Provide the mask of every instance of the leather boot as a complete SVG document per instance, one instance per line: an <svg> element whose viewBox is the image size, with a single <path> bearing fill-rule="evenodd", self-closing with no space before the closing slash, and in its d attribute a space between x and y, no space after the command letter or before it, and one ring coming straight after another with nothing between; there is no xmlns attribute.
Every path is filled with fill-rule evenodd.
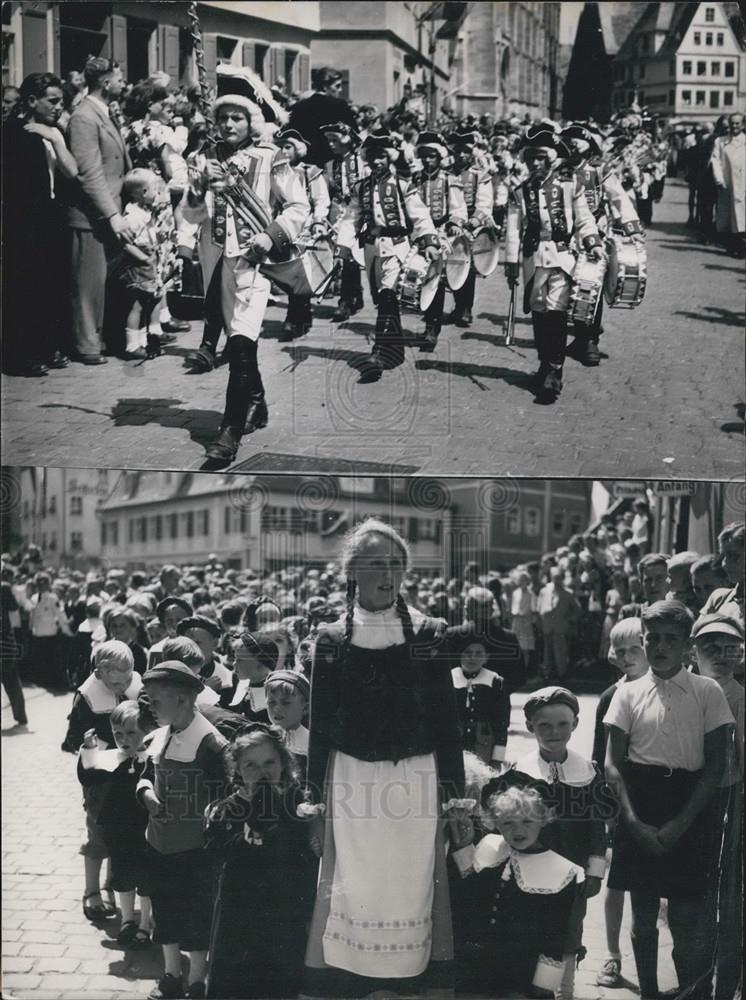
<svg viewBox="0 0 746 1000"><path fill-rule="evenodd" d="M185 364L192 369L193 373L204 373L214 370L216 359L215 353L209 345L203 344L198 350L187 355L185 359Z"/></svg>
<svg viewBox="0 0 746 1000"><path fill-rule="evenodd" d="M658 954L658 943L659 935L657 931L639 938L632 933L631 940L636 966L641 1000L657 1000L659 993L657 974Z"/></svg>
<svg viewBox="0 0 746 1000"><path fill-rule="evenodd" d="M266 427L268 423L268 408L264 397L256 398L251 400L244 430L245 433L251 433L259 429Z"/></svg>
<svg viewBox="0 0 746 1000"><path fill-rule="evenodd" d="M351 307L347 302L340 302L334 311L331 318L332 322L345 322L351 317Z"/></svg>
<svg viewBox="0 0 746 1000"><path fill-rule="evenodd" d="M217 438L208 448L206 454L208 459L214 463L219 463L223 466L228 466L235 460L241 440L241 428L226 426L221 429Z"/></svg>

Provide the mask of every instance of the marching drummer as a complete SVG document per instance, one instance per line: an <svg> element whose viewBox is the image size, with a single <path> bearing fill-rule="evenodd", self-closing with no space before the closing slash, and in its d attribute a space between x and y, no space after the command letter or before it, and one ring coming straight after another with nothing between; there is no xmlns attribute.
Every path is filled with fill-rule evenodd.
<svg viewBox="0 0 746 1000"><path fill-rule="evenodd" d="M324 175L320 167L304 161L308 154L308 143L296 129L285 128L276 134L275 141L280 147L305 188L311 209L311 214L307 222L312 238L325 235L328 231L328 218L330 207L329 193ZM289 339L304 335L310 330L313 320L311 304L311 296L288 293L288 310L283 326L283 334Z"/></svg>
<svg viewBox="0 0 746 1000"><path fill-rule="evenodd" d="M360 150L361 138L347 123L339 122L321 126L320 130L325 137L328 145L334 155L326 166L326 176L332 203L329 216L332 227L343 216L361 179L370 173ZM360 266L354 259L344 259L342 263L339 302L331 318L333 322L345 322L354 314L364 307Z"/></svg>
<svg viewBox="0 0 746 1000"><path fill-rule="evenodd" d="M600 163L603 147L603 137L585 123L574 122L562 131L561 137L570 151L570 156L565 165L567 176L573 178L578 186L583 189L587 202L601 233L618 232L625 236L644 241L644 236L640 221L631 199L623 187L617 174ZM600 362L601 357L598 347L598 341L602 331L603 296L600 296L596 315L590 324L574 323L574 340L568 347L566 353L588 367L596 367Z"/></svg>
<svg viewBox="0 0 746 1000"><path fill-rule="evenodd" d="M216 468L226 466L234 460L243 434L267 426L268 412L257 357L258 341L269 297L271 283L257 268L267 255L285 260L305 225L311 210L303 183L289 164L286 154L272 144L252 139L252 133L259 133L271 121L279 121L282 112L263 83L248 70L221 64L217 69L217 98L213 108L220 139L192 164L191 182L183 204L184 217L200 226L200 260L213 270L220 264L220 301L228 342L226 350L230 369L225 408L217 439L208 447L207 456Z"/></svg>
<svg viewBox="0 0 746 1000"><path fill-rule="evenodd" d="M366 137L361 147L371 174L360 182L340 224L337 237L340 256L349 259L355 242L363 246L365 265L373 298L378 304L373 350L361 381L377 381L385 369L395 367L403 362L403 336L397 291L401 270L411 251L413 241L428 261L433 262L441 256L440 240L429 212L412 183L397 176L394 165L399 155L394 139L385 129Z"/></svg>
<svg viewBox="0 0 746 1000"><path fill-rule="evenodd" d="M472 233L482 227L494 228L492 215L494 202L492 181L488 172L475 164L475 152L477 143L481 137L478 132L469 131L456 133L451 136L451 147L454 161L453 172L460 179L468 214L467 229ZM462 327L471 326L477 271L472 263L467 280L461 288L454 292L455 308L448 319Z"/></svg>
<svg viewBox="0 0 746 1000"><path fill-rule="evenodd" d="M449 154L444 138L436 132L422 131L415 151L422 164L422 170L418 177L418 190L421 198L430 213L433 223L441 236L446 238L458 234L467 225L468 217L461 179L444 169L443 164ZM424 313L426 327L420 350L434 351L442 325L446 283L445 274L441 274L435 297Z"/></svg>
<svg viewBox="0 0 746 1000"><path fill-rule="evenodd" d="M567 341L567 324L570 305L575 258L569 246L572 238L594 258L604 260L605 255L599 231L583 190L572 180L563 177L559 169L560 157L567 159L569 151L557 132L541 125L528 129L522 144L522 154L529 170L529 178L514 192L509 205L506 225L505 272L510 286L518 284L519 260L523 262L524 288L524 311L531 311L535 342L540 365L535 380L537 402L552 403L560 396Z"/></svg>

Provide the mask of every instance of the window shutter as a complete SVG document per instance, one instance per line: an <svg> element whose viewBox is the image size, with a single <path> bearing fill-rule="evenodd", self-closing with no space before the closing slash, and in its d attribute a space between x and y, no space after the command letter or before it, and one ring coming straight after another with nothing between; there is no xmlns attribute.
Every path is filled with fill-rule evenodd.
<svg viewBox="0 0 746 1000"><path fill-rule="evenodd" d="M127 22L125 17L120 15L111 15L109 19L108 29L109 37L109 50L111 54L111 58L121 66L125 71L125 76L127 65Z"/></svg>
<svg viewBox="0 0 746 1000"><path fill-rule="evenodd" d="M159 69L169 74L172 85L178 86L179 82L179 28L172 25L159 25Z"/></svg>
<svg viewBox="0 0 746 1000"><path fill-rule="evenodd" d="M255 63L255 43L252 41L245 41L242 45L242 65L251 69L252 70L256 70Z"/></svg>
<svg viewBox="0 0 746 1000"><path fill-rule="evenodd" d="M216 87L217 44L217 36L214 34L203 34L203 41L204 61L208 85L212 88Z"/></svg>
<svg viewBox="0 0 746 1000"><path fill-rule="evenodd" d="M298 58L297 62L298 68L298 92L302 93L306 91L310 88L310 60L309 55L305 53L301 53Z"/></svg>

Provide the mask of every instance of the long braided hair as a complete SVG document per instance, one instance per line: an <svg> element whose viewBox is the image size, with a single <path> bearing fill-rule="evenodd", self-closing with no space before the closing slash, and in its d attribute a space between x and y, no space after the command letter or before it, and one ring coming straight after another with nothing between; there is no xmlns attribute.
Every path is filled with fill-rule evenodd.
<svg viewBox="0 0 746 1000"><path fill-rule="evenodd" d="M352 567L364 544L365 539L374 534L390 540L399 547L404 557L405 569L409 569L411 557L408 544L393 527L382 520L370 517L364 520L357 525L346 535L341 558L342 568L347 577L344 643L344 653L345 655L351 643L357 582L352 572ZM402 594L397 594L395 605L405 632L405 636L410 637L412 633L412 626L410 613Z"/></svg>

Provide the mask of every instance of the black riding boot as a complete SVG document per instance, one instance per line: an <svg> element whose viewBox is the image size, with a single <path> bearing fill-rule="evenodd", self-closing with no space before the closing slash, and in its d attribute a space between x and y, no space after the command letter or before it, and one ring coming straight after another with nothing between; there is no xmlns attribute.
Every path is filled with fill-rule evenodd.
<svg viewBox="0 0 746 1000"><path fill-rule="evenodd" d="M420 351L434 351L441 330L445 296L445 283L442 279L439 284L433 301L424 313L425 329L424 337L420 343Z"/></svg>
<svg viewBox="0 0 746 1000"><path fill-rule="evenodd" d="M263 386L257 363L257 342L240 335L234 335L229 338L227 349L230 368L224 413L219 436L208 449L207 457L213 461L228 465L234 462L244 430L252 430L267 423L267 412ZM250 407L252 412L249 422L252 426L246 426Z"/></svg>
<svg viewBox="0 0 746 1000"><path fill-rule="evenodd" d="M560 311L546 311L540 323L540 368L537 378L537 401L543 403L554 403L562 391L562 376L567 344L567 314Z"/></svg>

